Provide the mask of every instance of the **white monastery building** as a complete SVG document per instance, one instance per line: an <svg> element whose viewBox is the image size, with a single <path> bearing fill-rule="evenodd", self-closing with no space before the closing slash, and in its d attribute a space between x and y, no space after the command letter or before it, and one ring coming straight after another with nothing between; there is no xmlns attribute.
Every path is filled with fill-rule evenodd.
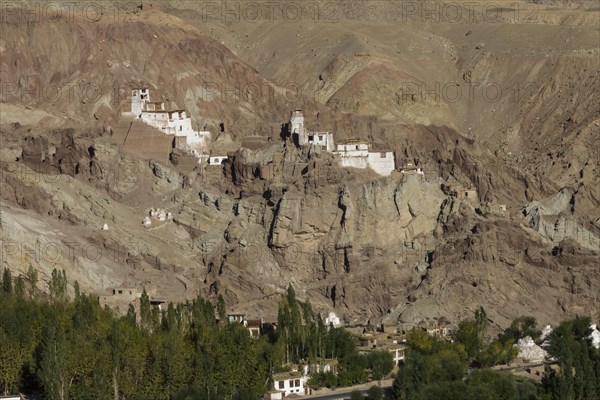
<svg viewBox="0 0 600 400"><path fill-rule="evenodd" d="M189 151L198 157L204 152L210 139L210 132L206 131L193 131L191 119L187 114L185 110L167 110L163 102L154 102L150 100L150 94L147 88L132 89L131 102L131 112L126 114L140 119L145 123L158 129L167 135L173 135L180 139L184 139L183 144L181 140L177 141L179 143L178 147Z"/></svg>
<svg viewBox="0 0 600 400"><path fill-rule="evenodd" d="M304 117L301 109L297 109L292 112L290 122L290 133L292 137L296 137L299 145L317 145L325 150L338 156L342 167L349 167L365 169L368 167L377 173L383 176L389 176L395 168L395 162L394 153L390 151L372 152L368 143L357 141L351 141L335 146L333 134L328 132L308 132L304 125Z"/></svg>
<svg viewBox="0 0 600 400"><path fill-rule="evenodd" d="M297 109L292 112L290 123L290 132L293 138L296 135L299 145L317 145L329 152L333 152L335 148L333 134L328 132L310 132L305 129L304 124L304 118L302 110Z"/></svg>
<svg viewBox="0 0 600 400"><path fill-rule="evenodd" d="M384 177L390 175L395 168L394 154L390 151L378 152L372 152L368 150L370 146L366 143L358 141L349 141L344 144L338 144L336 153L340 158L341 167L350 167L364 169L368 167Z"/></svg>

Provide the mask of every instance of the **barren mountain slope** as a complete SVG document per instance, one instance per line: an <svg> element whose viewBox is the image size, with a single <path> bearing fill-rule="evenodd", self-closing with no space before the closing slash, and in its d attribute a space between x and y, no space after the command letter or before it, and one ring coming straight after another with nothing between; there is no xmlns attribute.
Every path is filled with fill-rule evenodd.
<svg viewBox="0 0 600 400"><path fill-rule="evenodd" d="M3 29L1 80L15 90L0 103L2 182L2 263L19 273L34 263L47 280L53 267L62 268L86 290L98 293L111 286L147 287L155 298L180 301L202 294L212 299L223 293L228 305L251 315L273 316L277 309L276 296L290 283L319 310L334 310L351 322L408 321L444 316L455 322L483 304L491 318L501 326L519 314L533 314L543 322L554 322L580 313L600 317L600 195L598 191L600 149L598 28L596 11L550 3L536 4L536 21L509 18L509 13L491 22L475 9L475 19L461 23L421 21L419 14L407 16L401 1L322 3L337 4L344 13L336 22L307 18L292 24L289 20L229 22L213 10L207 19L195 3L175 1L125 14L133 21L89 20L78 14L71 20L10 25ZM257 134L272 138L262 150L243 149L233 153L225 167L189 164L185 155L173 150L170 163L142 160L124 152L109 134L127 105L130 87L147 86L173 107L186 108L200 128L205 126L218 136L221 122L234 139ZM351 137L369 141L375 148L395 151L398 169L410 162L424 168L426 175L395 173L385 179L369 170L342 169L332 155L310 147L299 148L279 136L294 107L303 107L308 128L333 131L338 142ZM145 228L140 224L150 207L166 208L174 219ZM469 186L478 191L473 201L463 195ZM58 86L61 98L48 94ZM28 97L31 88L44 95ZM497 101L493 96L494 88L502 89Z"/></svg>

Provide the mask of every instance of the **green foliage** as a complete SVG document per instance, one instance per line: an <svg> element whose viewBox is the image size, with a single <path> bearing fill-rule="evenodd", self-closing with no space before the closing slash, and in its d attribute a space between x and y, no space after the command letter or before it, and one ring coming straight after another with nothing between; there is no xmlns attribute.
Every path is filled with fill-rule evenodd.
<svg viewBox="0 0 600 400"><path fill-rule="evenodd" d="M268 388L269 366L274 364L270 351L272 346L265 338L251 339L246 329L238 324L216 324L213 308L209 301L199 298L190 303L169 307L157 329L151 331L135 324L135 311L121 318L114 317L109 310L100 308L96 297L81 293L72 301L54 301L50 303L11 296L0 296L0 393L14 392L37 393L50 400L59 399L130 399L135 400L150 399L167 400L179 396L196 399L206 394L211 399L259 399Z"/></svg>
<svg viewBox="0 0 600 400"><path fill-rule="evenodd" d="M23 279L20 275L16 280L14 290L16 296L21 297L23 297L25 293L25 284Z"/></svg>
<svg viewBox="0 0 600 400"><path fill-rule="evenodd" d="M435 338L428 334L425 330L417 328L413 328L407 335L407 344L412 348L424 354L428 354L434 351L434 347L436 340Z"/></svg>
<svg viewBox="0 0 600 400"><path fill-rule="evenodd" d="M307 386L316 389L322 387L326 387L330 388L338 386L338 380L337 375L330 371L328 372L324 372L313 374L307 382Z"/></svg>
<svg viewBox="0 0 600 400"><path fill-rule="evenodd" d="M220 320L225 320L227 316L225 300L221 294L218 295L217 309L218 315Z"/></svg>
<svg viewBox="0 0 600 400"><path fill-rule="evenodd" d="M586 317L579 317L573 320L563 322L550 334L550 353L559 359L559 371L547 368L543 378L543 386L553 400L563 399L568 400L581 400L595 398L600 398L600 352L591 346L589 339L591 319Z"/></svg>
<svg viewBox="0 0 600 400"><path fill-rule="evenodd" d="M381 387L377 386L372 386L368 389L367 394L367 399L370 400L383 400L384 398L384 391Z"/></svg>
<svg viewBox="0 0 600 400"><path fill-rule="evenodd" d="M506 330L497 337L502 343L506 343L511 340L515 343L520 339L529 336L535 341L541 336L541 330L539 330L537 326L537 322L535 318L530 316L523 316L516 318Z"/></svg>
<svg viewBox="0 0 600 400"><path fill-rule="evenodd" d="M391 372L394 366L393 358L390 352L386 351L377 351L368 353L366 357L366 364L367 368L371 370L373 379L378 380L382 379Z"/></svg>
<svg viewBox="0 0 600 400"><path fill-rule="evenodd" d="M476 400L585 400L600 398L600 351L592 347L588 338L590 333L590 318L579 318L561 323L550 336L551 354L559 359L559 368L547 367L541 384L506 373L483 369L475 369L468 377L465 372L468 356L477 365L492 365L506 362L515 357L514 340L526 336L536 337L537 325L535 319L528 317L517 318L506 331L491 343L486 340L487 318L484 310L480 309L476 313L475 320L460 321L455 343L430 342L419 333L410 333L408 342L412 350L408 353L406 363L401 366L392 387L392 399L397 400L425 400L441 398L445 399Z"/></svg>
<svg viewBox="0 0 600 400"><path fill-rule="evenodd" d="M363 394L359 391L358 390L354 390L351 394L349 398L351 400L363 400L364 398Z"/></svg>
<svg viewBox="0 0 600 400"><path fill-rule="evenodd" d="M490 367L499 364L504 364L508 363L514 359L518 353L518 349L514 347L515 341L512 339L503 339L507 341L497 340L485 346L481 353L479 354L478 363L483 367Z"/></svg>

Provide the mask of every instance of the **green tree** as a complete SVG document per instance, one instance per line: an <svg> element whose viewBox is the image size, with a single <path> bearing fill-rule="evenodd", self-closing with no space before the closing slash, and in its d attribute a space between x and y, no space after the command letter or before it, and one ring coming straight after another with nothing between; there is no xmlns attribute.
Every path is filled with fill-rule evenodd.
<svg viewBox="0 0 600 400"><path fill-rule="evenodd" d="M140 320L141 326L146 328L150 325L152 318L152 311L149 297L144 287L141 295L140 302Z"/></svg>
<svg viewBox="0 0 600 400"><path fill-rule="evenodd" d="M66 400L68 395L68 386L70 378L66 366L66 341L64 333L58 320L47 325L42 338L39 371L39 376L44 387L47 396L49 400Z"/></svg>
<svg viewBox="0 0 600 400"><path fill-rule="evenodd" d="M350 396L349 399L352 400L363 400L364 398L363 394L358 390L353 390L355 391L352 391Z"/></svg>
<svg viewBox="0 0 600 400"><path fill-rule="evenodd" d="M0 393L7 395L14 393L16 391L19 381L20 371L27 356L25 350L15 338L6 334L0 326Z"/></svg>
<svg viewBox="0 0 600 400"><path fill-rule="evenodd" d="M11 271L9 268L5 268L3 273L2 286L2 290L3 294L7 295L11 295L13 291L12 282L12 276Z"/></svg>
<svg viewBox="0 0 600 400"><path fill-rule="evenodd" d="M217 306L217 313L221 321L225 321L227 317L227 314L225 301L222 295L220 294L218 295Z"/></svg>
<svg viewBox="0 0 600 400"><path fill-rule="evenodd" d="M407 334L407 344L412 348L420 352L425 354L430 353L434 350L435 338L428 334L425 330L418 328L414 328Z"/></svg>
<svg viewBox="0 0 600 400"><path fill-rule="evenodd" d="M367 368L371 369L373 380L379 380L391 372L394 366L393 357L390 352L386 351L377 351L375 352L370 352L366 357L366 362Z"/></svg>
<svg viewBox="0 0 600 400"><path fill-rule="evenodd" d="M523 316L516 318L506 330L497 337L503 343L507 343L511 338L514 344L520 339L529 336L535 341L541 336L541 330L538 329L537 325L537 321L534 317L528 316Z"/></svg>
<svg viewBox="0 0 600 400"><path fill-rule="evenodd" d="M30 262L27 273L27 278L29 282L30 286L30 297L33 298L35 297L35 293L36 287L38 280L38 273L37 268L36 270Z"/></svg>
<svg viewBox="0 0 600 400"><path fill-rule="evenodd" d="M16 295L21 298L24 296L25 290L25 284L23 278L20 276L19 276L16 281L14 290Z"/></svg>
<svg viewBox="0 0 600 400"><path fill-rule="evenodd" d="M62 273L55 268L54 268L52 272L50 281L49 281L48 285L50 296L53 301L63 302L67 300L67 279L66 274L64 270L62 270Z"/></svg>

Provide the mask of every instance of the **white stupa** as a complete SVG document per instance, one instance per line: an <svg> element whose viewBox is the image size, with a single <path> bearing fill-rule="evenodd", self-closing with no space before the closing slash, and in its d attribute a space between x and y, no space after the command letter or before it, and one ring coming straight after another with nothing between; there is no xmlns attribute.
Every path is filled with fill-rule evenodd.
<svg viewBox="0 0 600 400"><path fill-rule="evenodd" d="M546 351L536 344L530 336L526 336L525 338L519 339L517 344L513 345L518 348L518 353L517 357L522 358L531 362L540 362L544 360L548 355Z"/></svg>
<svg viewBox="0 0 600 400"><path fill-rule="evenodd" d="M593 324L589 327L593 330L592 331L589 337L591 340L593 348L594 346L596 349L600 349L600 329L599 331L596 324Z"/></svg>
<svg viewBox="0 0 600 400"><path fill-rule="evenodd" d="M103 230L108 230L109 228L107 224L108 223L104 223L102 229Z"/></svg>
<svg viewBox="0 0 600 400"><path fill-rule="evenodd" d="M336 312L330 312L326 318L325 319L325 324L328 328L330 325L330 324L334 326L332 327L337 327L341 326L340 320L335 313Z"/></svg>

